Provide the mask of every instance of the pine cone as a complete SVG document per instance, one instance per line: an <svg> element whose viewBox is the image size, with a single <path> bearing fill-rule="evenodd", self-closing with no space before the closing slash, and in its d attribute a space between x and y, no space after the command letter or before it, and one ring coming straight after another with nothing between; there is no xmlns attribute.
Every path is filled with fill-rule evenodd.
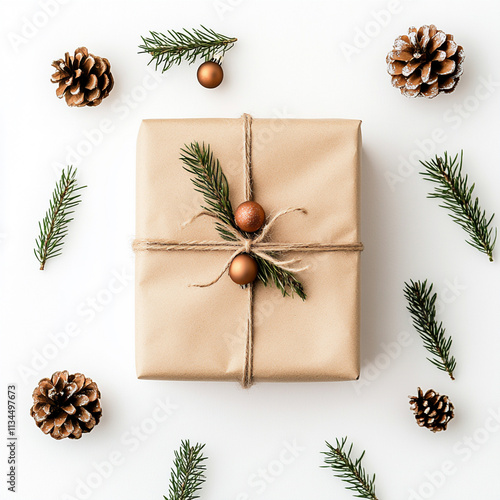
<svg viewBox="0 0 500 500"><path fill-rule="evenodd" d="M465 57L463 48L454 41L452 35L448 35L438 29L433 25L418 28L410 27L407 35L402 35L395 40L393 50L387 54L388 73L392 76L392 85L400 89L401 93L408 97L423 96L431 99L442 92L447 93L453 92L463 72L463 62Z"/></svg>
<svg viewBox="0 0 500 500"><path fill-rule="evenodd" d="M98 424L101 417L100 392L95 382L79 373L71 375L66 371L61 371L53 374L51 379L43 378L33 392L33 399L34 403L30 411L31 416L35 419L36 425L46 434L50 434L55 439L62 439L68 437L72 439L79 439L83 433L88 433Z"/></svg>
<svg viewBox="0 0 500 500"><path fill-rule="evenodd" d="M410 397L410 402L411 408L414 412L416 420L419 426L428 428L433 432L439 432L447 429L447 424L454 416L454 406L445 395L441 396L433 390L428 390L424 396L420 386L418 389L418 396Z"/></svg>
<svg viewBox="0 0 500 500"><path fill-rule="evenodd" d="M65 53L65 58L53 62L52 66L56 68L56 72L51 76L51 81L58 84L56 94L60 99L64 96L68 106L98 106L104 98L108 96L112 89L114 84L114 80L110 70L110 64L108 60L88 53L87 48L81 47L76 49L74 56L70 56L69 53Z"/></svg>

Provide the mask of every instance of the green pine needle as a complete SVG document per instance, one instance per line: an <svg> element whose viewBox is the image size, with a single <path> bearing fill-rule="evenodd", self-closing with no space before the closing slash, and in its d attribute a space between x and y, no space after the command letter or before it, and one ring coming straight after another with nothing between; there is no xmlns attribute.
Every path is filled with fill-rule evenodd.
<svg viewBox="0 0 500 500"><path fill-rule="evenodd" d="M204 462L207 458L203 456L203 451L205 444L198 444L191 446L189 440L181 442L180 450L174 452L174 462L171 473L168 498L164 496L164 500L193 500L200 497L195 493L200 490L206 478L204 474L206 469Z"/></svg>
<svg viewBox="0 0 500 500"><path fill-rule="evenodd" d="M258 273L257 278L266 286L267 286L273 283L281 292L284 297L290 295L293 297L295 294L303 300L307 297L302 284L295 276L292 272L283 269L257 255L253 254L254 259L257 261L258 267Z"/></svg>
<svg viewBox="0 0 500 500"><path fill-rule="evenodd" d="M411 315L413 320L413 325L422 338L425 348L435 357L427 359L440 370L447 372L452 380L455 380L453 373L456 367L456 361L454 357L450 355L452 340L451 336L447 338L445 336L445 329L441 323L437 323L435 318L436 314L436 309L435 305L437 297L436 293L432 294L433 285L427 286L427 279L423 282L410 280L410 284L405 282L404 295L408 302L407 308Z"/></svg>
<svg viewBox="0 0 500 500"><path fill-rule="evenodd" d="M240 230L236 224L232 207L229 196L229 186L218 159L215 159L209 145L200 146L198 142L193 142L181 150L181 160L184 164L183 168L193 175L191 179L196 191L203 195L205 204L202 208L221 220L214 225L222 238L228 241L237 241L236 236L226 228L231 227L247 238L251 238L251 235ZM273 284L282 292L283 296L296 295L305 301L306 297L302 283L289 271L285 270L255 254L251 254L258 264L258 278L265 286Z"/></svg>
<svg viewBox="0 0 500 500"><path fill-rule="evenodd" d="M493 261L493 251L496 241L497 229L490 226L495 214L488 218L485 211L480 208L478 197L473 198L474 184L469 187L468 182L468 176L462 174L463 156L463 150L459 158L458 154L452 159L446 151L443 158L437 156L428 162L420 161L426 170L421 173L425 179L438 185L434 191L427 196L431 198L438 198L443 201L440 206L450 211L450 217L460 226L464 229L469 236L467 242L473 247L484 253Z"/></svg>
<svg viewBox="0 0 500 500"><path fill-rule="evenodd" d="M166 35L161 33L150 31L150 37L141 37L143 41L143 45L139 45L140 53L147 53L151 55L151 59L149 64L155 60L155 69L162 65L162 72L166 71L176 64L179 65L183 59L192 64L197 58L201 58L207 61L216 55L222 57L228 50L232 48L237 38L229 37L225 36L203 26L198 29L193 29L191 32L185 29L182 31L168 30Z"/></svg>
<svg viewBox="0 0 500 500"><path fill-rule="evenodd" d="M232 206L229 197L229 185L220 165L219 160L215 159L209 145L203 144L201 147L198 142L194 142L189 145L185 145L185 149L181 150L181 160L184 164L184 169L193 175L191 179L196 191L201 193L206 204L202 208L219 218L222 223L216 222L216 228L223 239L230 241L236 241L235 236L224 226L230 226L235 230L239 231L234 220L234 216Z"/></svg>
<svg viewBox="0 0 500 500"><path fill-rule="evenodd" d="M77 169L70 166L67 169L62 171L61 177L56 186L53 192L49 207L44 218L39 224L40 233L36 241L35 255L40 264L40 270L44 270L46 261L61 254L64 241L63 241L68 232L68 223L74 219L68 216L75 212L73 209L81 202L80 193L76 193L87 186L77 187L76 177Z"/></svg>
<svg viewBox="0 0 500 500"><path fill-rule="evenodd" d="M352 459L351 455L353 444L350 445L348 451L346 448L347 436L340 440L336 439L336 446L334 447L327 442L326 443L328 451L321 453L325 455L323 468L332 468L335 476L340 478L347 484L346 489L356 492L353 497L374 500L378 500L375 491L375 474L371 477L366 473L361 463L365 453L365 451L356 459Z"/></svg>

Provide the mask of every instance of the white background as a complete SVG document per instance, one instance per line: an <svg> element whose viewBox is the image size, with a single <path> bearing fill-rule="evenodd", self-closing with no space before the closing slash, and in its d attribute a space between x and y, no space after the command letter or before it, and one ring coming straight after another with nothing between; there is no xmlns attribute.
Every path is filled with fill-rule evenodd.
<svg viewBox="0 0 500 500"><path fill-rule="evenodd" d="M365 467L376 474L379 499L500 499L496 478L499 457L500 425L487 417L500 411L498 354L500 308L499 265L465 244L465 234L426 193L430 187L419 176L418 158L465 149L465 169L477 184L476 191L488 213L500 212L498 192L500 177L500 67L497 63L499 4L485 1L271 1L249 0L191 1L77 1L53 4L45 15L42 1L2 0L0 49L2 68L0 239L2 347L0 398L0 436L5 436L7 383L18 384L18 493L6 493L6 441L0 445L1 497L23 500L101 499L160 499L167 491L172 454L183 438L206 443L208 479L202 493L202 500L261 500L348 499L353 497L329 470L320 469L324 441L347 435L355 442L355 455L366 449ZM129 247L134 235L135 143L141 118L238 117L245 111L257 117L354 118L363 119L362 238L366 248L362 256L362 378L356 383L260 384L245 392L235 383L192 383L139 381L135 378L133 255ZM429 22L454 35L466 52L465 72L455 93L430 100L405 98L391 86L384 59L397 35ZM61 369L84 373L98 381L105 415L96 430L77 441L55 441L39 432L29 414L32 391L39 379ZM205 90L196 81L196 65L175 67L162 76L147 68L148 56L137 54L140 37L149 31L197 27L200 23L240 40L224 59L225 80L217 90ZM82 45L110 60L117 86L99 108L69 108L55 97L50 62ZM439 316L454 339L453 350L458 362L455 383L425 360L426 352L409 322L402 291L405 279L432 280L439 294ZM79 166L78 179L86 188L61 256L40 272L32 250L37 229L62 164ZM457 414L446 433L435 434L416 426L406 398L419 386L450 395ZM177 408L160 424L151 419L165 415L157 403L168 401ZM120 291L109 292L119 273L124 284ZM63 332L76 326L78 334L69 340ZM142 441L130 439L135 428L141 429ZM101 463L120 456L112 470ZM295 446L295 454L283 451Z"/></svg>

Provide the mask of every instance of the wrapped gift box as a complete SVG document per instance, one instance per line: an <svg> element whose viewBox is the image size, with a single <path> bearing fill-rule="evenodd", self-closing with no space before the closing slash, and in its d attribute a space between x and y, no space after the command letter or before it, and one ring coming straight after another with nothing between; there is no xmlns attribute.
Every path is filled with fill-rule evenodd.
<svg viewBox="0 0 500 500"><path fill-rule="evenodd" d="M244 366L249 295L226 276L208 288L195 288L189 284L211 281L232 254L228 251L137 251L136 256L136 365L138 377L144 379L189 380L241 380ZM360 121L327 119L311 120L254 119L252 125L252 168L254 199L260 203L268 214L290 207L305 207L307 214L293 213L281 218L272 231L272 241L295 243L315 242L347 245L359 243L359 178L361 147ZM305 252L300 258L309 268L298 275L307 293L307 299L285 297L273 286L265 287L257 281L254 287L253 320L253 377L254 381L327 381L356 379L359 375L360 251ZM221 240L213 222L202 217L183 228L181 224L199 211L204 200L194 191L190 176L179 159L181 147L194 141L210 145L228 180L233 208L243 202L243 135L241 119L169 119L143 121L138 138L137 159L137 204L136 239L180 241L202 241Z"/></svg>

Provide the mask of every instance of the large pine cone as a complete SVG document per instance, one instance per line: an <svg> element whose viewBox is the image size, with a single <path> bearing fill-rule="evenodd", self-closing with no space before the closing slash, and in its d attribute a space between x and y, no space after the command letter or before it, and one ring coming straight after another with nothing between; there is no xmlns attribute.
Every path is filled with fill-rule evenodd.
<svg viewBox="0 0 500 500"><path fill-rule="evenodd" d="M87 48L81 47L75 50L75 56L70 56L69 53L65 53L65 58L53 62L52 66L56 68L56 72L52 76L51 81L58 84L56 94L60 99L64 96L68 106L96 106L101 103L104 98L108 96L112 89L114 84L113 77L110 70L110 64L108 60L88 53Z"/></svg>
<svg viewBox="0 0 500 500"><path fill-rule="evenodd" d="M424 394L419 386L417 396L410 397L410 402L411 408L414 412L416 420L419 426L428 428L433 432L439 432L447 429L447 424L454 416L454 406L445 395L440 395L433 390L429 390Z"/></svg>
<svg viewBox="0 0 500 500"><path fill-rule="evenodd" d="M433 98L442 92L449 93L454 90L463 72L463 62L465 57L463 48L454 41L452 35L448 35L438 29L433 25L418 28L410 27L407 35L402 35L395 40L393 50L387 54L388 73L392 76L392 85L400 89L402 94L409 97L423 96L429 98Z"/></svg>
<svg viewBox="0 0 500 500"><path fill-rule="evenodd" d="M35 419L36 424L45 434L49 434L54 438L59 440L68 437L72 439L79 439L83 433L88 433L98 424L102 413L99 399L101 395L95 382L79 373L71 375L66 371L61 371L53 374L51 379L43 378L33 392L33 399L34 403L30 411L31 416Z"/></svg>

